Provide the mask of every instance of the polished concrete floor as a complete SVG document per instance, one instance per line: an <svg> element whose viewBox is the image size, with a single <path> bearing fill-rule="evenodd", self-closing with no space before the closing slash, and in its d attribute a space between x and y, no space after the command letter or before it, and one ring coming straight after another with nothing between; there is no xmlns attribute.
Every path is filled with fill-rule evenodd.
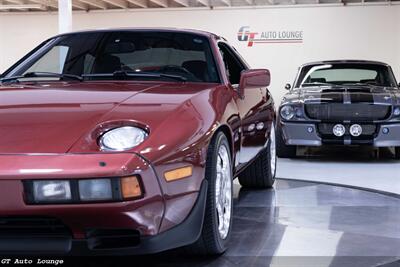
<svg viewBox="0 0 400 267"><path fill-rule="evenodd" d="M277 177L282 178L288 178L307 181L313 181L345 185L356 187L366 188L372 190L387 192L394 194L400 195L400 160L394 159L393 151L389 149L384 149L378 152L368 147L358 147L328 146L321 148L303 148L299 149L297 158L293 159L278 159L277 173Z"/></svg>
<svg viewBox="0 0 400 267"><path fill-rule="evenodd" d="M242 188L235 182L234 193L234 214L232 236L228 251L220 257L210 258L197 258L183 255L180 251L167 252L162 254L138 258L102 259L102 263L111 266L118 266L126 262L137 263L131 266L222 266L226 267L235 266L242 267L255 266L328 266L332 267L341 266L357 267L382 266L400 266L400 198L354 189L299 181L277 180L273 189L265 190L246 190Z"/></svg>

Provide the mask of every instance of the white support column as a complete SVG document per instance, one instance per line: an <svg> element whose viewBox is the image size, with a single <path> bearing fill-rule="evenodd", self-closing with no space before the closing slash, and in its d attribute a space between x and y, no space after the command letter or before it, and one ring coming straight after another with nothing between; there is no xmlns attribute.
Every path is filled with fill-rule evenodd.
<svg viewBox="0 0 400 267"><path fill-rule="evenodd" d="M59 29L59 33L63 33L72 31L72 0L58 0L58 13Z"/></svg>

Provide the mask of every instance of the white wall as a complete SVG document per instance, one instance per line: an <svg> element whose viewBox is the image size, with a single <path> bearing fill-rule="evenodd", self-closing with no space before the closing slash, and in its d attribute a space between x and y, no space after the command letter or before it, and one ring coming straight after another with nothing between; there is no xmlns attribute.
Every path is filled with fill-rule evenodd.
<svg viewBox="0 0 400 267"><path fill-rule="evenodd" d="M223 36L235 46L252 67L269 67L273 76L271 88L276 100L284 94L283 84L292 81L299 65L308 61L330 59L367 59L384 61L392 65L400 81L400 5L396 6L361 6L289 8L249 9L181 10L171 10L107 12L74 13L74 30L98 28L123 27L147 27L156 26L193 28L211 31ZM42 14L0 15L0 73L36 45L45 39L57 33L57 14ZM247 47L246 43L237 41L237 32L241 26L250 26L252 31L287 30L302 30L304 34L304 44L256 44L252 47Z"/></svg>

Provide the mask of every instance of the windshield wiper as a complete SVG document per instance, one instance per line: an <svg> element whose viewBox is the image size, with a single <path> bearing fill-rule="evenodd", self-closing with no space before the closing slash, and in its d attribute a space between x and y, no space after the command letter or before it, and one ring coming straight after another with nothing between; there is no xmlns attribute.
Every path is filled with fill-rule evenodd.
<svg viewBox="0 0 400 267"><path fill-rule="evenodd" d="M84 74L82 76L83 78L100 77L114 77L119 78L117 77L124 78L130 77L145 78L167 78L180 81L186 82L187 80L185 77L177 75L173 75L160 73L142 72L122 71L116 71L112 73L104 73Z"/></svg>
<svg viewBox="0 0 400 267"><path fill-rule="evenodd" d="M66 78L73 79L80 81L83 81L83 78L81 76L70 74L63 74L48 72L28 72L23 75L7 77L0 79L0 82L7 82L18 81L19 79L30 78L53 78L51 77L64 79Z"/></svg>

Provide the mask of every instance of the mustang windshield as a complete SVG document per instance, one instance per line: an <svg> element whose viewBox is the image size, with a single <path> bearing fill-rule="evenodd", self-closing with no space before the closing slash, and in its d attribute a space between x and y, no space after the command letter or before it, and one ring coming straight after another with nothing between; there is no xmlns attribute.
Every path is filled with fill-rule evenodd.
<svg viewBox="0 0 400 267"><path fill-rule="evenodd" d="M202 82L219 82L217 71L208 40L204 37L188 33L141 31L115 31L113 32L93 32L73 34L57 37L44 45L27 58L23 62L7 72L5 79L10 81L14 77L20 80L26 79L33 80L60 80L72 75L92 80L156 80ZM34 77L29 73L50 73L46 78L44 74Z"/></svg>
<svg viewBox="0 0 400 267"><path fill-rule="evenodd" d="M301 87L321 85L364 85L364 84L377 86L396 87L396 81L390 68L384 65L374 64L345 64L324 64L307 66L302 69L297 80L296 87Z"/></svg>

